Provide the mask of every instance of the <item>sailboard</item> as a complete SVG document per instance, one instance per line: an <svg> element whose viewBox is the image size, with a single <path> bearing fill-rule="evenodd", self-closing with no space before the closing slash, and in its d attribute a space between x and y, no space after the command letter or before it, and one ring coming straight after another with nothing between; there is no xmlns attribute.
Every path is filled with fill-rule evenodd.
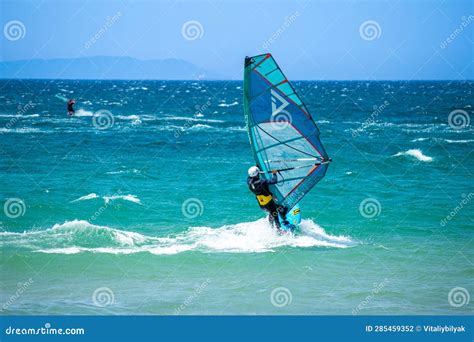
<svg viewBox="0 0 474 342"><path fill-rule="evenodd" d="M325 150L320 140L320 132L315 122L304 103L292 85L287 79L270 53L245 58L244 79L244 110L247 130L255 161L261 172L261 177L271 179L271 170L279 170L278 183L269 186L277 205L284 206L292 211L296 208L300 214L298 203L325 175L331 160Z"/></svg>

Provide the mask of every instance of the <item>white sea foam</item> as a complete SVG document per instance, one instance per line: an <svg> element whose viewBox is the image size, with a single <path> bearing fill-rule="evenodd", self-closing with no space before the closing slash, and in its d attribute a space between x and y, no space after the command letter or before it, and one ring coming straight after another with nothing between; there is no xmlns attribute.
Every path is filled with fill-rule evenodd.
<svg viewBox="0 0 474 342"><path fill-rule="evenodd" d="M141 203L140 199L136 196L131 194L125 195L120 195L100 196L95 193L90 193L72 201L70 202L72 203L80 201L92 200L93 199L102 198L106 204L108 204L112 201L120 199L122 200L129 201L134 203L141 204Z"/></svg>
<svg viewBox="0 0 474 342"><path fill-rule="evenodd" d="M1 128L0 129L0 133L18 133L22 134L35 133L49 133L50 131L45 130L43 131L37 128L30 128L26 127L22 128L9 128L3 127Z"/></svg>
<svg viewBox="0 0 474 342"><path fill-rule="evenodd" d="M433 158L429 156L424 155L420 149L411 149L404 152L398 152L398 153L394 155L394 157L403 156L410 156L414 157L419 160L425 162L429 162L433 161Z"/></svg>
<svg viewBox="0 0 474 342"><path fill-rule="evenodd" d="M201 227L193 227L181 233L162 237L149 236L135 232L125 231L104 226L98 226L85 221L76 220L58 224L47 230L19 233L0 232L0 246L12 245L30 249L37 252L60 254L74 254L83 252L116 254L149 253L157 255L169 255L181 253L187 251L196 251L204 253L256 253L273 252L282 247L305 248L346 248L354 246L358 243L348 237L328 234L324 229L309 219L303 220L298 233L281 235L271 228L267 220L262 218L256 221L223 226L219 228Z"/></svg>
<svg viewBox="0 0 474 342"><path fill-rule="evenodd" d="M417 142L429 140L429 138L425 137L423 138L417 138L412 140L411 142Z"/></svg>
<svg viewBox="0 0 474 342"><path fill-rule="evenodd" d="M445 139L444 139L447 143L454 144L460 144L474 142L474 139L457 140Z"/></svg>
<svg viewBox="0 0 474 342"><path fill-rule="evenodd" d="M116 117L117 119L126 120L140 120L140 117L137 115L127 115L129 116L123 115L117 115Z"/></svg>
<svg viewBox="0 0 474 342"><path fill-rule="evenodd" d="M219 107L229 107L238 105L240 103L237 101L235 101L229 104L225 103L226 102L218 104Z"/></svg>
<svg viewBox="0 0 474 342"><path fill-rule="evenodd" d="M424 138L417 138L411 141L412 142L416 142L425 141L431 139L432 139L437 142L445 142L451 144L464 144L474 142L474 139L457 139L459 140L454 139L434 138L430 138L426 137Z"/></svg>
<svg viewBox="0 0 474 342"><path fill-rule="evenodd" d="M117 195L107 196L103 196L105 203L108 203L115 200L120 199L127 201L133 202L139 204L141 204L141 202L139 198L137 196L129 194L130 195Z"/></svg>
<svg viewBox="0 0 474 342"><path fill-rule="evenodd" d="M137 174L141 173L141 171L137 169L130 169L128 170L111 171L105 173L110 175L115 174L126 174L133 173Z"/></svg>
<svg viewBox="0 0 474 342"><path fill-rule="evenodd" d="M87 195L85 195L76 199L70 202L74 203L73 202L88 200L93 199L100 197L95 193L91 193Z"/></svg>
<svg viewBox="0 0 474 342"><path fill-rule="evenodd" d="M217 123L223 123L226 121L214 119L202 119L202 114L198 115L200 116L197 115L194 117L171 116L160 118L161 120L174 121L189 121L193 122L198 121L198 122Z"/></svg>
<svg viewBox="0 0 474 342"><path fill-rule="evenodd" d="M0 117L11 118L33 118L41 116L38 114L29 114L25 115L11 114L0 114Z"/></svg>
<svg viewBox="0 0 474 342"><path fill-rule="evenodd" d="M248 131L246 129L246 127L232 126L233 127L229 127L223 130L229 131L233 131L244 132Z"/></svg>
<svg viewBox="0 0 474 342"><path fill-rule="evenodd" d="M192 126L187 130L197 130L210 129L214 128L212 126L204 124L196 124Z"/></svg>
<svg viewBox="0 0 474 342"><path fill-rule="evenodd" d="M131 124L134 126L142 124L142 122L141 118L137 115L129 115L127 116L123 115L119 115L115 118L122 120L131 121Z"/></svg>
<svg viewBox="0 0 474 342"><path fill-rule="evenodd" d="M89 117L93 116L94 113L92 112L81 109L80 109L75 112L74 116L79 117Z"/></svg>

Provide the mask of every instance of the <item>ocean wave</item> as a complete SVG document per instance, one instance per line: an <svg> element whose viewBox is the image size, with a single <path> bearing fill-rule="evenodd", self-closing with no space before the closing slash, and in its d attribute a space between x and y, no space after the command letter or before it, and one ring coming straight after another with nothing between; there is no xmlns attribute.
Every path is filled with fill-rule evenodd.
<svg viewBox="0 0 474 342"><path fill-rule="evenodd" d="M433 158L429 156L424 155L420 149L410 149L404 152L398 152L398 153L394 155L394 157L403 156L409 156L414 157L420 161L426 162L430 162L433 161Z"/></svg>
<svg viewBox="0 0 474 342"><path fill-rule="evenodd" d="M240 103L237 101L235 101L229 104L225 103L226 102L218 104L219 107L229 107L238 105Z"/></svg>
<svg viewBox="0 0 474 342"><path fill-rule="evenodd" d="M26 127L22 128L9 128L4 127L0 128L0 133L18 133L22 134L35 133L48 133L51 131L43 131L37 128L30 128Z"/></svg>
<svg viewBox="0 0 474 342"><path fill-rule="evenodd" d="M196 117L191 117L173 116L169 116L161 118L156 118L160 120L175 121L190 121L194 122L196 121L200 122L217 123L223 123L226 121L214 119L205 119L198 117L198 115L194 116Z"/></svg>
<svg viewBox="0 0 474 342"><path fill-rule="evenodd" d="M424 127L415 128L417 127L407 128L402 128L402 131L406 133L412 134L413 133L427 133L440 131L439 132L445 131L448 129L447 128L441 125L433 125Z"/></svg>
<svg viewBox="0 0 474 342"><path fill-rule="evenodd" d="M123 115L117 115L115 118L122 120L129 121L131 121L131 124L134 126L142 124L142 122L141 118L137 115L131 115L127 116Z"/></svg>
<svg viewBox="0 0 474 342"><path fill-rule="evenodd" d="M412 142L419 142L428 140L431 139L426 137L424 138L417 138L410 141Z"/></svg>
<svg viewBox="0 0 474 342"><path fill-rule="evenodd" d="M128 170L125 170L111 171L105 173L110 175L117 174L129 174L131 173L136 174L140 174L141 172L140 170L136 169L129 169L131 170L126 169Z"/></svg>
<svg viewBox="0 0 474 342"><path fill-rule="evenodd" d="M241 129L241 127L231 127L225 128L215 127L210 125L198 123L187 127L185 126L165 125L167 126L156 127L156 129L161 130L179 132L199 132L205 130L210 132L231 131L236 131Z"/></svg>
<svg viewBox="0 0 474 342"><path fill-rule="evenodd" d="M435 142L442 143L444 142L450 144L464 144L474 142L474 139L449 139L433 137L431 138L426 137L424 138L417 138L410 141L413 142L419 142L429 140L431 139L435 141Z"/></svg>
<svg viewBox="0 0 474 342"><path fill-rule="evenodd" d="M343 121L342 124L363 126L365 130L366 129L378 130L383 129L398 129L406 133L428 133L436 131L441 132L447 132L452 130L448 124L442 123L401 123L385 122L381 121L373 122L366 121L362 122L354 121Z"/></svg>
<svg viewBox="0 0 474 342"><path fill-rule="evenodd" d="M223 130L233 131L244 132L246 132L247 131L246 127L232 126L233 127L229 127Z"/></svg>
<svg viewBox="0 0 474 342"><path fill-rule="evenodd" d="M211 129L215 127L209 126L211 125L201 124L195 124L188 128L188 130L196 130Z"/></svg>
<svg viewBox="0 0 474 342"><path fill-rule="evenodd" d="M80 109L75 112L74 116L79 117L91 117L95 114L92 112L81 109Z"/></svg>
<svg viewBox="0 0 474 342"><path fill-rule="evenodd" d="M76 199L70 202L72 203L80 201L83 201L95 199L102 198L106 204L110 203L112 201L120 199L123 200L139 204L141 204L141 202L139 198L135 195L127 194L129 195L120 195L100 196L95 193L92 193L85 195Z"/></svg>
<svg viewBox="0 0 474 342"><path fill-rule="evenodd" d="M457 140L445 139L443 140L447 142L447 143L454 144L460 144L474 142L474 139Z"/></svg>
<svg viewBox="0 0 474 342"><path fill-rule="evenodd" d="M130 195L117 195L107 196L103 196L103 198L106 204L112 201L119 199L132 202L134 203L141 204L141 202L139 198L137 196L129 194Z"/></svg>
<svg viewBox="0 0 474 342"><path fill-rule="evenodd" d="M130 121L136 120L140 120L140 117L137 115L119 115L115 116L115 118L123 120L132 120Z"/></svg>
<svg viewBox="0 0 474 342"><path fill-rule="evenodd" d="M38 114L27 114L23 115L15 114L0 114L0 117L9 118L35 118L41 116Z"/></svg>
<svg viewBox="0 0 474 342"><path fill-rule="evenodd" d="M219 228L201 227L193 227L181 233L163 237L155 237L108 227L95 225L83 220L75 220L56 225L46 230L21 233L1 232L0 246L4 247L9 246L27 248L36 252L59 254L74 254L83 252L98 253L120 254L149 253L157 255L169 255L181 253L187 251L196 251L206 253L254 253L273 252L280 247L307 248L321 247L332 248L348 248L358 244L346 236L337 236L326 233L324 229L309 219L303 220L300 233L283 235L278 234L268 223L267 219L262 219L255 221L223 226Z"/></svg>
<svg viewBox="0 0 474 342"><path fill-rule="evenodd" d="M100 197L98 195L94 193L89 193L91 194L85 195L76 199L72 201L71 202L71 203L81 201L93 199Z"/></svg>

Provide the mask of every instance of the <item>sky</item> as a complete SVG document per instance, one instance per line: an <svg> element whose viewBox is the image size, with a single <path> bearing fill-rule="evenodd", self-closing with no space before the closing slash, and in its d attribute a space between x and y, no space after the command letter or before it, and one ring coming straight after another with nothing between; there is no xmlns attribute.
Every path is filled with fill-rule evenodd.
<svg viewBox="0 0 474 342"><path fill-rule="evenodd" d="M242 0L238 1L154 1L98 0L94 1L26 0L2 0L0 18L3 29L0 52L2 61L107 56L124 56L147 60L152 59L177 58L185 60L230 79L241 79L244 56L271 52L291 79L338 80L439 79L455 79L462 80L474 78L474 2L468 0L430 1L426 0L368 1L309 1L305 0L277 1Z"/></svg>

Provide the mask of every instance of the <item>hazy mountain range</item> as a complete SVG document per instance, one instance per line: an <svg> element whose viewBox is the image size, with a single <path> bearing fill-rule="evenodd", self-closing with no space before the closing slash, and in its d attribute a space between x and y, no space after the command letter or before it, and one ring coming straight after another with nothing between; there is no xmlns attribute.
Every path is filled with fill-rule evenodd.
<svg viewBox="0 0 474 342"><path fill-rule="evenodd" d="M181 59L169 59L141 60L129 57L95 57L85 58L61 59L55 59L45 60L41 59L10 61L4 61L0 62L0 78L43 79L125 79L129 80L142 79L188 80L197 79L223 79L217 74L203 69L191 63Z"/></svg>

